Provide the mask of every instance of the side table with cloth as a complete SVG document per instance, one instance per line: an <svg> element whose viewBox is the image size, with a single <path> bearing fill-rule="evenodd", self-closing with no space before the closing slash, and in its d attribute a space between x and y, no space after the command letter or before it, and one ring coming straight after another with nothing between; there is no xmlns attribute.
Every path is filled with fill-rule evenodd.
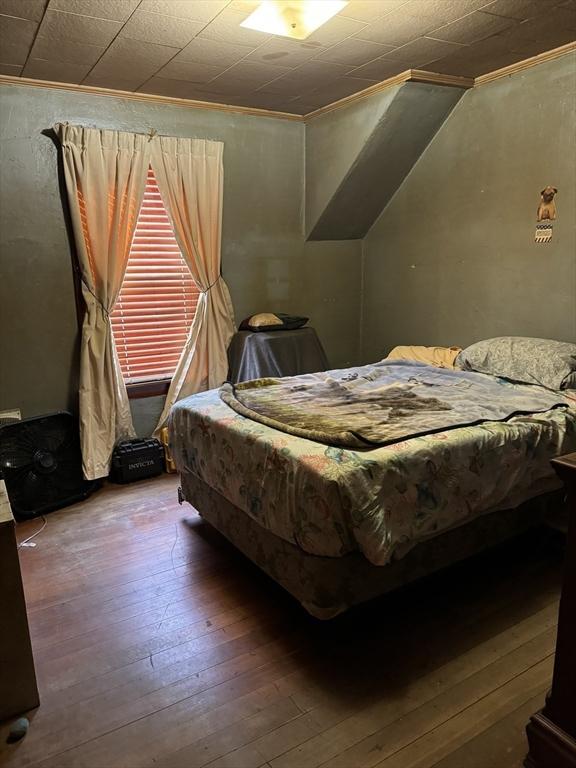
<svg viewBox="0 0 576 768"><path fill-rule="evenodd" d="M234 336L228 349L229 371L229 380L233 383L264 377L282 377L327 370L329 366L324 350L314 328L306 327L295 330L280 330L268 332L239 331Z"/></svg>

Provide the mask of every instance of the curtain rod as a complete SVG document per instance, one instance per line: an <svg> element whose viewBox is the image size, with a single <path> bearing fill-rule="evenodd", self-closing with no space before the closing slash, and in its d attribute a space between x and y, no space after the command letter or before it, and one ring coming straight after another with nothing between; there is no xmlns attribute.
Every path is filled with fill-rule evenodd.
<svg viewBox="0 0 576 768"><path fill-rule="evenodd" d="M126 133L132 135L139 135L148 137L149 141L156 137L194 139L200 137L188 136L175 136L171 134L164 134L158 133L157 129L150 127L147 132L139 131L125 131L114 128L105 128L95 125L89 125L81 124L77 127L91 128L95 130L111 130L120 133ZM74 123L70 123L67 121L61 122L63 123L58 122L54 124L54 128L58 125L77 125ZM210 141L217 142L220 140L208 139L200 139L204 141Z"/></svg>

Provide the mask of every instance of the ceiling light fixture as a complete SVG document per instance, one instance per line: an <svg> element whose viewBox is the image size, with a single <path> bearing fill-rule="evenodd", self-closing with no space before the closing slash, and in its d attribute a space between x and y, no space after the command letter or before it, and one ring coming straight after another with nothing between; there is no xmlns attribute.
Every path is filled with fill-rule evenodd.
<svg viewBox="0 0 576 768"><path fill-rule="evenodd" d="M284 36L300 40L304 40L313 32L328 21L348 4L348 0L264 0L252 14L242 22L240 26L276 35Z"/></svg>

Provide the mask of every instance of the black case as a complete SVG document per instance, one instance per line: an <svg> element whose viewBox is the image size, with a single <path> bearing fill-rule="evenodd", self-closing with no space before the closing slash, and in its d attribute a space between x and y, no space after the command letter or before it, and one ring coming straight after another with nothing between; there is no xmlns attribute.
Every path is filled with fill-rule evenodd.
<svg viewBox="0 0 576 768"><path fill-rule="evenodd" d="M164 449L161 443L155 438L137 438L119 442L114 449L111 464L110 481L117 483L127 483L159 475L164 471Z"/></svg>

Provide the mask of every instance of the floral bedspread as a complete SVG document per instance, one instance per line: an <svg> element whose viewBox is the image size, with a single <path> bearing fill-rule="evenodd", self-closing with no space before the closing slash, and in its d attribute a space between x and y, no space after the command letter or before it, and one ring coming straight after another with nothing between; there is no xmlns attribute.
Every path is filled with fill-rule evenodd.
<svg viewBox="0 0 576 768"><path fill-rule="evenodd" d="M223 403L216 389L184 399L175 405L170 416L170 445L178 470L195 474L264 527L311 554L336 557L358 549L375 565L384 565L394 556L401 556L417 543L486 512L516 506L531 497L560 486L548 462L552 457L576 450L576 407L554 409L544 413L515 417L506 422L491 422L413 438L370 450L354 450L328 446L278 431L240 415Z"/></svg>

